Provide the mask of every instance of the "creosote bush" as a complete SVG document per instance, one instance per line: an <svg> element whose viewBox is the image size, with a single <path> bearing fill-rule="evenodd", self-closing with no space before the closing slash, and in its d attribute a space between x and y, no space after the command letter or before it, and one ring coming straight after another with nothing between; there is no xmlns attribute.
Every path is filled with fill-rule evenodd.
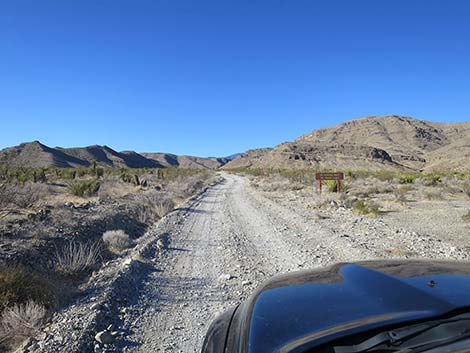
<svg viewBox="0 0 470 353"><path fill-rule="evenodd" d="M84 243L73 241L71 241L60 249L56 248L53 265L54 269L60 274L68 276L81 276L89 272L98 264L101 253L101 247L99 243Z"/></svg>
<svg viewBox="0 0 470 353"><path fill-rule="evenodd" d="M128 234L127 234L122 230L110 230L103 233L102 240L108 247L111 251L120 252L125 250L133 246L133 242L130 238Z"/></svg>

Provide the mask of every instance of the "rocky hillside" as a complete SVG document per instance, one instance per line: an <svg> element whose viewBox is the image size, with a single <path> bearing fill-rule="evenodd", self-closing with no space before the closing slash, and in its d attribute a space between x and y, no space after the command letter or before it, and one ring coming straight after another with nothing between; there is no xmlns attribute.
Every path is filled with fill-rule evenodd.
<svg viewBox="0 0 470 353"><path fill-rule="evenodd" d="M176 166L184 168L205 168L214 169L219 167L225 164L229 159L223 158L207 157L207 158L192 156L188 156L184 155L180 156L172 154L164 153L142 153L142 157L143 156L149 159L166 167L172 166Z"/></svg>
<svg viewBox="0 0 470 353"><path fill-rule="evenodd" d="M376 170L443 170L451 168L453 170L470 170L470 123L438 123L414 119L409 117L393 115L389 116L373 116L352 120L335 126L319 129L302 136L292 142L285 142L271 149L250 150L226 164L223 168L252 167L299 168L348 169L357 170L361 169Z"/></svg>
<svg viewBox="0 0 470 353"><path fill-rule="evenodd" d="M172 166L187 168L217 168L224 164L226 160L222 158L207 158L188 156L178 156L173 154L157 153L150 153L140 154L133 151L126 151L118 152L107 146L103 146L95 145L86 147L74 148L64 148L58 147L52 148L40 143L39 141L35 141L0 150L0 163L7 163L10 165L26 167L57 167L61 168L74 167L84 167L92 165L95 161L100 166L104 167L123 168L160 168Z"/></svg>

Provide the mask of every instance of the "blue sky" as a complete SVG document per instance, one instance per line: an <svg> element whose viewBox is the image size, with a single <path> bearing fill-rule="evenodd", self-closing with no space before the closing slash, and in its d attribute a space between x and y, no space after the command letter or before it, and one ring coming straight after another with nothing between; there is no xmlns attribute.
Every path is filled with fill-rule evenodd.
<svg viewBox="0 0 470 353"><path fill-rule="evenodd" d="M0 3L0 148L38 139L47 145L68 147L95 144L106 144L118 150L161 151L183 154L224 156L251 148L269 146L293 139L311 130L365 115L401 114L432 121L469 121L470 115L470 1L402 0L323 0L245 0L228 1L138 0L7 0Z"/></svg>

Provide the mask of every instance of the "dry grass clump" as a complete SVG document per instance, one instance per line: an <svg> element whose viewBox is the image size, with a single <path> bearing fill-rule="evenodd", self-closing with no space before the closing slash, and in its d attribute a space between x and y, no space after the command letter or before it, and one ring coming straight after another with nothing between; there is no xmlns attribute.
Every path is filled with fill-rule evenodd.
<svg viewBox="0 0 470 353"><path fill-rule="evenodd" d="M157 215L161 218L168 214L169 213L175 208L175 204L173 200L169 199L163 199L165 200L157 201L157 203L156 201L155 208Z"/></svg>
<svg viewBox="0 0 470 353"><path fill-rule="evenodd" d="M0 185L0 208L5 207L10 207L15 206L21 208L29 208L34 206L44 199L50 192L49 188L46 184L38 183L27 182L24 184L6 184Z"/></svg>
<svg viewBox="0 0 470 353"><path fill-rule="evenodd" d="M38 329L42 324L47 315L48 311L57 306L59 302L59 291L50 279L40 274L19 266L5 266L0 268L0 309L1 313L0 320L0 343L4 345L13 347L22 339L35 335Z"/></svg>
<svg viewBox="0 0 470 353"><path fill-rule="evenodd" d="M2 341L22 339L33 336L39 332L39 329L42 325L47 315L47 309L42 305L31 300L29 301L12 305L4 310L0 318L0 336Z"/></svg>
<svg viewBox="0 0 470 353"><path fill-rule="evenodd" d="M108 247L111 251L119 253L127 249L132 247L134 243L130 238L128 234L127 234L122 230L110 230L103 233L102 240Z"/></svg>
<svg viewBox="0 0 470 353"><path fill-rule="evenodd" d="M53 264L54 269L60 274L70 276L82 276L90 271L98 264L101 253L101 247L99 243L83 243L74 241L70 241L60 249L56 249Z"/></svg>

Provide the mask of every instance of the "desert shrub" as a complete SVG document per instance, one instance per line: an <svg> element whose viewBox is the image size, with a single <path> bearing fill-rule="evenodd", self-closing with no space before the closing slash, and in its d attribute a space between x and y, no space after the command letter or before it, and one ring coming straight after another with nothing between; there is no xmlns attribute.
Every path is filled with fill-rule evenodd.
<svg viewBox="0 0 470 353"><path fill-rule="evenodd" d="M290 189L291 183L291 181L287 178L278 174L270 177L263 178L259 178L257 179L259 184L259 189L266 192L285 191Z"/></svg>
<svg viewBox="0 0 470 353"><path fill-rule="evenodd" d="M303 184L296 182L295 182L290 185L290 189L294 191L303 190L306 186Z"/></svg>
<svg viewBox="0 0 470 353"><path fill-rule="evenodd" d="M467 212L467 213L462 216L462 219L466 222L470 222L470 210L468 211Z"/></svg>
<svg viewBox="0 0 470 353"><path fill-rule="evenodd" d="M175 204L174 204L173 200L169 199L163 199L165 200L159 201L155 204L155 208L157 215L161 218L168 214L170 212L175 208Z"/></svg>
<svg viewBox="0 0 470 353"><path fill-rule="evenodd" d="M157 211L156 213L155 205L152 203L147 202L139 205L133 210L133 214L137 220L141 223L146 224L151 224L157 220L155 219L158 219Z"/></svg>
<svg viewBox="0 0 470 353"><path fill-rule="evenodd" d="M112 230L104 232L102 238L103 242L107 245L109 249L116 252L120 252L125 250L133 246L133 242L130 238L128 234L127 234L122 230Z"/></svg>
<svg viewBox="0 0 470 353"><path fill-rule="evenodd" d="M53 261L53 266L56 271L57 272L63 275L74 276L80 276L95 268L99 261L101 253L101 247L99 243L83 243L74 241L70 241L60 249L56 248Z"/></svg>
<svg viewBox="0 0 470 353"><path fill-rule="evenodd" d="M349 170L345 172L345 175L350 178L355 179L356 179L357 175L357 173L356 175L353 171Z"/></svg>
<svg viewBox="0 0 470 353"><path fill-rule="evenodd" d="M100 178L104 176L104 172L105 173L103 168L96 168L95 171L95 176L98 178Z"/></svg>
<svg viewBox="0 0 470 353"><path fill-rule="evenodd" d="M327 181L323 181L323 183L326 187L329 192L337 192L337 181L335 180L325 180ZM341 192L345 192L348 188L348 186L346 183L342 182L340 185L340 190Z"/></svg>
<svg viewBox="0 0 470 353"><path fill-rule="evenodd" d="M73 194L73 195L82 197L85 196L92 196L97 193L100 187L100 183L98 181L94 180L88 180L86 181L76 181L69 184L68 189L69 193Z"/></svg>
<svg viewBox="0 0 470 353"><path fill-rule="evenodd" d="M47 314L47 309L42 305L31 300L24 303L15 304L5 309L2 314L0 320L0 334L3 339L10 339L31 337L38 333L39 329L43 324Z"/></svg>
<svg viewBox="0 0 470 353"><path fill-rule="evenodd" d="M6 184L0 185L0 207L5 207L16 206L22 208L28 208L36 205L39 201L43 200L49 191L49 187L47 185L29 182L22 185L18 184Z"/></svg>
<svg viewBox="0 0 470 353"><path fill-rule="evenodd" d="M75 169L71 168L65 168L63 169L57 169L57 171L56 173L62 178L68 180L73 180L76 178L77 172Z"/></svg>
<svg viewBox="0 0 470 353"><path fill-rule="evenodd" d="M399 183L404 184L411 184L415 181L416 177L415 175L403 175L399 177Z"/></svg>
<svg viewBox="0 0 470 353"><path fill-rule="evenodd" d="M20 303L25 303L31 300L47 308L53 307L56 303L56 299L55 288L51 281L39 274L26 269L25 268L16 266L17 267L6 267L0 268L0 311L9 306Z"/></svg>
<svg viewBox="0 0 470 353"><path fill-rule="evenodd" d="M367 203L363 200L358 200L353 204L352 208L355 213L362 215L372 215L377 216L379 212L379 209L377 205L371 203Z"/></svg>
<svg viewBox="0 0 470 353"><path fill-rule="evenodd" d="M123 182L120 180L116 180L116 178L111 177L107 177L102 181L100 182L100 186L97 194L100 199L117 199L136 192L136 190L134 186L128 183Z"/></svg>
<svg viewBox="0 0 470 353"><path fill-rule="evenodd" d="M419 178L423 180L423 184L426 186L435 186L440 184L442 180L441 181L441 176L436 174L426 174Z"/></svg>
<svg viewBox="0 0 470 353"><path fill-rule="evenodd" d="M396 188L395 191L394 195L395 197L395 201L402 203L406 203L408 200L407 196L408 188L404 187L398 187L400 188Z"/></svg>
<svg viewBox="0 0 470 353"><path fill-rule="evenodd" d="M427 200L443 200L444 198L444 196L441 190L427 190L423 192L423 198Z"/></svg>
<svg viewBox="0 0 470 353"><path fill-rule="evenodd" d="M462 190L465 194L466 195L469 197L470 197L470 182L467 181L462 184Z"/></svg>

